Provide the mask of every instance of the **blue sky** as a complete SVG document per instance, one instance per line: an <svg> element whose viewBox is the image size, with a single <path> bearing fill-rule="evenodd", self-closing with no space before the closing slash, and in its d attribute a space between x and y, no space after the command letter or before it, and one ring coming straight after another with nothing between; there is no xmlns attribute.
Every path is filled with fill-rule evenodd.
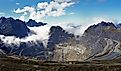
<svg viewBox="0 0 121 71"><path fill-rule="evenodd" d="M43 16L45 17L40 20L43 20L45 22L55 23L64 22L70 22L74 23L79 24L86 22L90 22L89 23L92 21L101 20L107 19L108 20L112 20L121 21L121 13L120 15L121 11L121 0L72 0L72 2L76 2L74 4L66 8L64 8L65 13L66 13L65 15L55 16ZM48 2L48 3L52 1L53 0L0 0L0 16L11 17L18 18L23 14L19 13L16 13L12 11L19 9L17 8L20 8L21 9L27 6L36 7L38 3L44 2ZM25 17L28 18L28 16Z"/></svg>

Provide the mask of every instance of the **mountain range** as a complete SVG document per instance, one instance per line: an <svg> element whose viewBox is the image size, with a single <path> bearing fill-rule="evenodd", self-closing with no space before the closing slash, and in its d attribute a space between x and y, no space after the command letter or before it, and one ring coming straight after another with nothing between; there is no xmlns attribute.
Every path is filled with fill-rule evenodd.
<svg viewBox="0 0 121 71"><path fill-rule="evenodd" d="M39 40L33 41L23 42L19 42L19 45L14 43L10 44L4 42L5 39L1 38L0 41L0 54L10 55L14 55L30 57L30 58L33 57L43 60L47 60L62 61L76 61L95 60L106 60L117 59L121 57L121 23L117 24L110 22L106 22L102 21L102 22L95 25L93 25L89 26L81 36L79 35L75 35L72 33L67 32L60 26L51 26L49 30L49 37L47 41L47 46L43 46L45 45ZM24 22L18 19L9 18L1 17L0 20L0 35L4 35L4 37L11 36L13 36L20 39L28 37L31 33L31 35L33 34L31 30L27 27L39 27L47 25L47 23L38 22L38 23L35 21L30 19L28 22Z"/></svg>

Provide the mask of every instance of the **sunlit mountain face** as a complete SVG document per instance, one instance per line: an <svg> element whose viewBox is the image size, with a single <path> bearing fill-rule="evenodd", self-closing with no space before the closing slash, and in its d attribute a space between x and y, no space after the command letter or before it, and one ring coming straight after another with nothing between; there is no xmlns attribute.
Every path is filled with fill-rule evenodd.
<svg viewBox="0 0 121 71"><path fill-rule="evenodd" d="M7 56L11 55L11 56L15 55L20 57L24 57L35 58L42 60L61 61L75 61L106 60L111 60L121 58L121 37L120 10L121 12L120 5L120 0L115 1L113 0L60 0L9 0L1 0L0 3L0 55L7 55Z"/></svg>

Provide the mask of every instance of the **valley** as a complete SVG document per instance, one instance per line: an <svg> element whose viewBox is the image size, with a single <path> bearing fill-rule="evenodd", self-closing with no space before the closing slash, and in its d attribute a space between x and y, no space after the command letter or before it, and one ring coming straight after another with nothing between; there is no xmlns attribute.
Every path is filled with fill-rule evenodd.
<svg viewBox="0 0 121 71"><path fill-rule="evenodd" d="M119 59L119 61L117 60L108 60L106 61L107 60L97 61L98 60L90 61L68 61L64 62L48 61L35 60L29 59L19 59L8 57L1 57L0 60L0 71L120 71L121 69L121 63Z"/></svg>

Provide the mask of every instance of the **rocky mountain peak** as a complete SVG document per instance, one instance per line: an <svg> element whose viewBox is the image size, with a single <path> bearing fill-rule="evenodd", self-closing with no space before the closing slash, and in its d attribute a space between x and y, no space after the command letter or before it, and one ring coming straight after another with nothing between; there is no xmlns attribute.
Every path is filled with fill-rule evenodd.
<svg viewBox="0 0 121 71"><path fill-rule="evenodd" d="M55 45L63 42L67 42L68 40L69 39L75 36L72 34L70 34L64 30L64 29L59 26L52 26L50 29L50 34L49 32L50 36L48 42L48 48L52 49L51 48L53 49L55 46Z"/></svg>
<svg viewBox="0 0 121 71"><path fill-rule="evenodd" d="M6 21L6 18L5 17L1 17L0 19L0 23L2 23Z"/></svg>
<svg viewBox="0 0 121 71"><path fill-rule="evenodd" d="M30 27L34 27L43 26L47 24L48 23L37 22L34 20L31 19L25 24Z"/></svg>
<svg viewBox="0 0 121 71"><path fill-rule="evenodd" d="M30 31L25 24L25 22L23 22L20 20L16 20L10 17L10 18L1 17L0 20L1 20L0 25L0 34L2 35L9 36L13 36L21 38L27 36Z"/></svg>

